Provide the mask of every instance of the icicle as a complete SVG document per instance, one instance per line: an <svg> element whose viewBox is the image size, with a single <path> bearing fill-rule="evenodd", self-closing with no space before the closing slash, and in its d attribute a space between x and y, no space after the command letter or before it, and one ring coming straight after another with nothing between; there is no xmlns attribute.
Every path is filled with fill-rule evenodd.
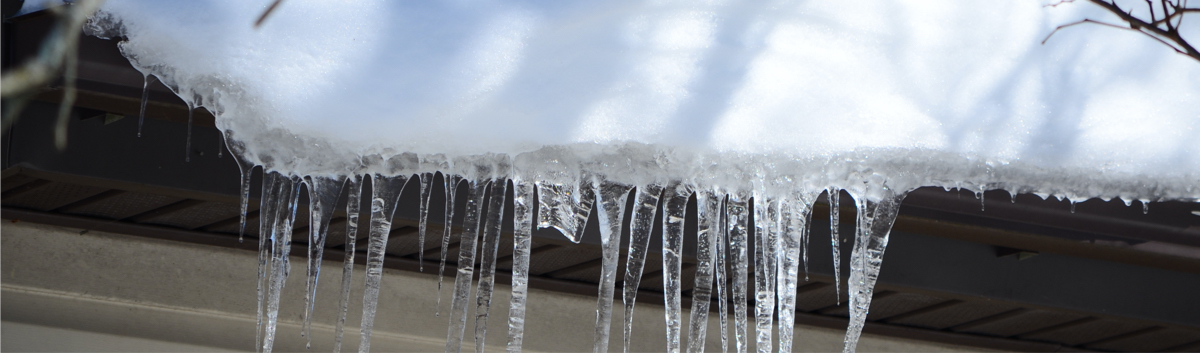
<svg viewBox="0 0 1200 353"><path fill-rule="evenodd" d="M1143 215L1148 214L1149 206L1149 201L1147 200L1140 200L1141 203L1143 207Z"/></svg>
<svg viewBox="0 0 1200 353"><path fill-rule="evenodd" d="M691 189L683 184L676 183L667 188L666 198L664 203L663 232L663 280L665 313L667 336L667 352L678 352L680 348L681 316L681 276L683 235L686 217L686 205L691 195Z"/></svg>
<svg viewBox="0 0 1200 353"><path fill-rule="evenodd" d="M981 212L986 211L985 197L985 193L982 191L978 193L978 195L980 202L981 208Z"/></svg>
<svg viewBox="0 0 1200 353"><path fill-rule="evenodd" d="M234 158L238 165L241 174L240 193L240 216L239 243L243 243L248 210L248 203L250 191L252 174L255 164L242 157L244 152L244 146L230 141L229 139L225 139L227 146L234 155ZM267 190L264 183L264 191ZM265 197L265 193L261 196ZM224 134L229 134L229 131Z"/></svg>
<svg viewBox="0 0 1200 353"><path fill-rule="evenodd" d="M840 221L840 208L839 204L841 189L834 187L827 189L827 200L829 205L831 244L833 264L833 271L835 283L835 303L840 305L840 278L840 271L841 259L840 250L841 244L839 235Z"/></svg>
<svg viewBox="0 0 1200 353"><path fill-rule="evenodd" d="M726 242L728 238L727 196L723 193L717 191L715 194L719 199L719 204L714 215L718 220L713 231L716 232L714 248L716 255L716 265L715 278L718 302L719 321L722 353L728 352L728 326L727 321L728 312L727 295L728 291L726 288L727 281L726 268Z"/></svg>
<svg viewBox="0 0 1200 353"><path fill-rule="evenodd" d="M260 223L258 236L259 240L259 261L257 291L257 311L256 352L261 352L264 327L263 323L265 307L264 307L267 283L267 265L272 248L269 240L273 231L276 212L275 202L281 198L277 180L283 178L277 173L264 171L264 179L262 185L262 193L260 199L259 219Z"/></svg>
<svg viewBox="0 0 1200 353"><path fill-rule="evenodd" d="M777 261L779 273L777 279L779 346L779 352L792 352L793 330L795 322L796 298L798 271L798 264L801 248L805 242L805 236L808 218L811 213L811 206L805 197L799 197L791 202L782 204L780 212L780 248Z"/></svg>
<svg viewBox="0 0 1200 353"><path fill-rule="evenodd" d="M346 211L346 219L347 225L344 248L345 256L343 267L341 297L339 301L339 317L336 324L334 353L340 353L348 307L355 259L357 236L361 200L363 176L356 175L348 179L348 191Z"/></svg>
<svg viewBox="0 0 1200 353"><path fill-rule="evenodd" d="M844 352L854 352L868 313L874 287L877 280L891 229L905 194L896 194L893 190L883 187L883 196L877 204L862 197L856 197L859 225L851 257L850 278L848 282L850 298L850 321L844 341Z"/></svg>
<svg viewBox="0 0 1200 353"><path fill-rule="evenodd" d="M369 238L366 263L365 284L363 303L362 323L360 327L360 342L359 351L363 353L369 352L371 336L381 282L384 257L394 214L401 193L409 175L386 176L375 173L372 177L372 191Z"/></svg>
<svg viewBox="0 0 1200 353"><path fill-rule="evenodd" d="M137 137L142 137L142 129L144 122L145 115L145 111L147 106L149 93L149 86L150 78L155 77L151 75L144 75L144 84L143 93L140 106L138 126Z"/></svg>
<svg viewBox="0 0 1200 353"><path fill-rule="evenodd" d="M185 143L185 162L190 162L191 148L191 143L193 123L193 114L195 109L190 102L188 104L188 110L187 129Z"/></svg>
<svg viewBox="0 0 1200 353"><path fill-rule="evenodd" d="M224 145L226 140L224 137L224 135L219 133L218 136L218 152L217 154L218 158L223 158L224 153L224 149L220 147Z"/></svg>
<svg viewBox="0 0 1200 353"><path fill-rule="evenodd" d="M623 336L624 340L623 352L628 352L632 333L633 310L644 267L648 244L653 227L653 223L658 206L663 187L658 185L648 185L638 188L635 201L635 208L631 225L631 233L626 268L626 273L623 284L624 324Z"/></svg>
<svg viewBox="0 0 1200 353"><path fill-rule="evenodd" d="M579 241L573 238L576 226L574 212L571 206L572 194L566 186L550 182L546 180L538 180L536 184L539 198L538 207L538 228L555 228L573 242Z"/></svg>
<svg viewBox="0 0 1200 353"><path fill-rule="evenodd" d="M802 221L803 227L799 228L801 236L802 256L803 265L805 276L805 282L809 282L809 269L808 258L810 237L811 233L810 228L812 212L812 202L807 198L797 198L795 202L799 202L803 201L803 205L807 211L805 212ZM798 204L794 206L793 212L797 212L801 206ZM815 200L815 196L810 199Z"/></svg>
<svg viewBox="0 0 1200 353"><path fill-rule="evenodd" d="M519 178L514 178L514 242L512 272L512 293L510 305L509 324L507 351L511 353L520 352L522 348L526 300L528 289L528 281L533 213L536 199L534 184Z"/></svg>
<svg viewBox="0 0 1200 353"><path fill-rule="evenodd" d="M507 192L507 180L511 165L507 159L498 159L495 176L491 183L491 191L487 216L483 232L482 256L478 283L475 313L475 334L476 352L483 352L485 343L488 317L494 287L496 260L502 225L501 222L504 211L505 200Z"/></svg>
<svg viewBox="0 0 1200 353"><path fill-rule="evenodd" d="M445 266L452 233L452 224L454 216L457 189L459 185L463 180L463 177L459 175L453 175L448 177L444 177L446 196L445 212L443 236L440 248L440 259L438 277L438 295L437 304L435 310L435 316L440 316L441 295L440 294L443 282Z"/></svg>
<svg viewBox="0 0 1200 353"><path fill-rule="evenodd" d="M696 257L698 261L692 294L693 296L689 328L688 353L702 353L704 349L713 283L714 261L714 245L717 241L717 232L721 229L719 211L720 201L712 190L697 192L697 240Z"/></svg>
<svg viewBox="0 0 1200 353"><path fill-rule="evenodd" d="M271 201L279 202L275 213L267 217L273 220L270 235L272 248L271 253L269 281L267 292L266 315L266 325L262 343L262 353L271 353L277 329L278 315L280 303L280 297L290 271L289 257L292 232L299 194L300 180L277 175L278 196L282 196Z"/></svg>
<svg viewBox="0 0 1200 353"><path fill-rule="evenodd" d="M778 224L775 218L778 214L779 201L772 199L764 199L761 194L753 199L754 205L755 242L754 253L755 284L754 288L755 296L756 342L757 352L768 353L772 350L772 331L775 300L775 287L773 277L776 272L774 261L775 239L774 228Z"/></svg>
<svg viewBox="0 0 1200 353"><path fill-rule="evenodd" d="M470 287L472 279L480 225L480 213L487 188L490 183L473 180L468 180L468 190L466 210L463 231L460 235L459 258L451 307L450 324L446 347L446 352L460 352L463 336L465 332L467 298L470 293ZM479 175L490 175L490 170L476 174Z"/></svg>
<svg viewBox="0 0 1200 353"><path fill-rule="evenodd" d="M572 242L576 243L580 241L595 198L594 191L595 186L590 178L580 178L577 184L567 185L546 180L539 180L536 184L539 190L539 228L554 228L558 230Z"/></svg>
<svg viewBox="0 0 1200 353"><path fill-rule="evenodd" d="M582 177L575 193L574 205L575 233L573 236L567 235L572 238L574 242L579 242L584 234L589 217L596 200L596 191L598 186L594 178L586 177Z"/></svg>
<svg viewBox="0 0 1200 353"><path fill-rule="evenodd" d="M1068 200L1070 205L1070 213L1074 214L1076 209L1076 201L1074 200Z"/></svg>
<svg viewBox="0 0 1200 353"><path fill-rule="evenodd" d="M598 221L601 229L602 263L597 305L597 314L594 335L594 352L608 352L613 302L621 232L626 203L632 187L623 184L601 181L599 193L591 192L597 195L596 203L601 206L598 210Z"/></svg>
<svg viewBox="0 0 1200 353"><path fill-rule="evenodd" d="M747 321L748 317L747 302L748 268L747 246L748 236L747 232L748 216L748 207L749 195L740 192L730 196L727 205L729 237L729 250L730 256L729 260L732 271L732 282L731 291L734 314L734 332L736 351L742 353L747 352Z"/></svg>
<svg viewBox="0 0 1200 353"><path fill-rule="evenodd" d="M430 199L432 189L431 184L434 177L434 173L429 172L420 174L420 193L419 216L418 220L419 224L418 249L418 259L419 271L423 272L424 255L429 206Z"/></svg>
<svg viewBox="0 0 1200 353"><path fill-rule="evenodd" d="M315 303L316 292L328 228L334 211L334 207L346 181L345 177L336 178L324 176L308 177L306 181L308 186L310 207L310 222L308 234L308 257L307 278L305 296L305 314L302 335L306 337L306 347L311 349L311 324Z"/></svg>

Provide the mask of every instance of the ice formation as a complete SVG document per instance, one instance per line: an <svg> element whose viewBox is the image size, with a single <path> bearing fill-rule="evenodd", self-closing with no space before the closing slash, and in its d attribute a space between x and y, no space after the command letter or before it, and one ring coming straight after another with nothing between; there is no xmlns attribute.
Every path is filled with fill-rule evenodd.
<svg viewBox="0 0 1200 353"><path fill-rule="evenodd" d="M857 211L847 290L851 310L844 350L855 350L896 213L907 191L923 186L960 187L978 192L995 189L1080 200L1091 198L1135 200L1200 200L1200 65L1136 34L1083 25L1057 34L1045 45L1038 44L1055 26L1083 18L1108 19L1106 14L1085 4L1045 7L1036 2L928 1L793 2L789 1L441 2L358 1L345 3L287 0L259 29L251 26L270 1L111 2L95 16L87 31L97 36L121 38L120 51L150 79L159 79L188 103L211 110L243 172L242 199L249 195L249 172L258 165L264 169L258 285L261 351L271 351L298 196L307 189L313 202L305 317L312 311L325 230L341 190L370 199L366 277L360 350L368 351L388 231L404 185L420 187L420 239L424 243L432 181L444 180L447 200L466 199L459 265L455 275L448 312L447 352L462 350L473 280L477 278L474 343L482 351L492 292L503 209L511 206L515 215L512 295L507 348L521 350L532 228L554 228L578 243L589 214L596 208L603 250L594 349L609 350L622 222L632 216L622 292L624 348L628 351L634 305L656 211L663 209L663 261L668 350L703 351L704 336L720 331L722 350L788 350L804 342L792 334L796 282L807 265L808 223L814 203L825 193L837 225L839 194L848 193ZM680 288L686 204L695 197L699 225L692 317L684 319ZM346 256L337 341L340 347L355 253ZM720 328L706 327L708 306L716 302ZM441 234L441 278L451 229ZM350 228L346 246L353 250L357 229ZM358 202L350 202L346 214L358 217ZM453 219L453 205L447 204L444 225ZM515 203L503 203L510 189ZM1195 35L1200 26L1182 26Z"/></svg>

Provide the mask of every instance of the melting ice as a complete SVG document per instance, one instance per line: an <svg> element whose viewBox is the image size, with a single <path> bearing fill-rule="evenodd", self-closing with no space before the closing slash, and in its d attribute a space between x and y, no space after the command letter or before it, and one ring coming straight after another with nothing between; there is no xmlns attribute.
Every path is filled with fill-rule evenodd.
<svg viewBox="0 0 1200 353"><path fill-rule="evenodd" d="M473 292L475 350L483 350L505 207L515 214L512 293L506 344L510 352L522 349L532 228L554 228L576 243L595 208L603 253L595 323L595 351L615 350L618 333L626 351L656 212L662 212L666 339L668 350L702 352L705 335L720 334L723 350L787 350L805 343L791 332L800 271L807 272L809 222L814 203L829 201L832 225L838 224L840 194L852 196L856 220L848 272L850 318L844 349L853 352L865 320L894 219L907 191L923 186L960 187L978 192L997 189L1079 200L1091 198L1134 200L1200 200L1200 65L1138 34L1098 27L1076 26L1039 45L1053 27L1085 18L1110 19L1106 13L1082 3L1046 8L1037 2L945 1L793 2L789 1L441 2L361 1L347 4L288 0L257 30L252 25L270 1L108 2L86 29L94 35L121 39L121 52L149 79L159 79L188 103L211 111L242 171L243 214L253 168L263 167L258 296L259 350L270 352L276 333L280 293L290 270L288 253L298 197L307 189L311 209L304 332L308 338L312 309L335 299L315 297L322 249L335 202L342 193L369 201L369 210L350 202L336 351L342 342L357 236L368 237L360 351L369 350L387 239L398 200L405 186L420 188L420 241L440 242L439 289L453 230L461 240L460 265L449 284L450 302L435 309L448 320L446 351L462 350ZM445 181L446 200L466 199L463 227L426 234L433 181ZM690 318L681 309L682 236L688 219L698 220L697 263ZM612 325L619 276L625 319ZM627 257L621 258L621 225L630 222ZM715 301L720 325L708 328L706 315ZM446 204L442 225L454 218L454 204ZM1200 26L1184 26L1186 36L1196 37ZM359 213L370 227L358 234ZM696 218L685 212L694 197ZM840 249L836 226L831 241Z"/></svg>

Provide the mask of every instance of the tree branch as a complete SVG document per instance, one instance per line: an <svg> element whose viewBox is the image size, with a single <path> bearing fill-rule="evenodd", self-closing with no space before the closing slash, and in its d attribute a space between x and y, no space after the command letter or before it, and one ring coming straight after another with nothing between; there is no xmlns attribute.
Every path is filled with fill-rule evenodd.
<svg viewBox="0 0 1200 353"><path fill-rule="evenodd" d="M1133 16L1133 15L1122 10L1115 3L1104 0L1089 0L1093 3L1103 8L1116 15L1129 24L1131 29L1134 29L1171 47L1177 51L1194 59L1200 62L1200 52L1183 38L1179 33L1176 26L1169 26L1166 30L1155 25L1154 20L1148 22ZM1200 11L1200 9L1190 9L1185 8L1176 10L1171 14L1164 14L1164 19L1168 19L1177 15L1182 16L1182 13L1189 12ZM1172 46L1167 40L1175 44ZM1092 22L1100 23L1095 21L1087 21Z"/></svg>

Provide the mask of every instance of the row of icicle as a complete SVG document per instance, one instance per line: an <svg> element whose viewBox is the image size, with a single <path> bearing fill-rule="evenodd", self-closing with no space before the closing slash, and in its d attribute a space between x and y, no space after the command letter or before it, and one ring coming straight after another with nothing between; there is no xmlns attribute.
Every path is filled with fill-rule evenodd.
<svg viewBox="0 0 1200 353"><path fill-rule="evenodd" d="M446 352L460 352L465 330L472 279L477 279L475 337L476 351L482 353L495 277L497 253L507 192L513 187L514 227L512 285L507 348L509 352L521 351L527 293L534 206L538 214L537 227L556 227L572 241L578 243L593 205L598 204L602 260L593 350L608 351L623 216L633 215L623 288L624 314L624 351L629 351L634 306L657 208L663 208L663 260L667 350L674 353L682 349L681 271L686 203L695 196L697 215L697 264L686 351L702 353L714 288L719 319L722 352L729 352L728 313L732 312L734 351L745 352L748 347L748 291L754 294L755 343L759 352L772 352L774 320L778 320L778 351L792 351L798 269L803 266L807 279L808 226L813 204L820 194L798 192L790 197L772 197L741 189L729 190L680 182L634 186L609 181L600 175L587 176L572 186L520 178L487 165L478 165L477 178L443 174L446 201L466 198L458 263L453 289ZM260 212L257 350L271 352L276 333L280 295L289 272L288 257L301 186L306 184L310 202L310 225L303 333L311 345L311 320L325 239L338 197L348 192L346 246L334 352L340 351L349 298L362 190L367 177L289 176L269 171L263 178ZM853 352L864 323L892 223L904 195L884 188L886 197L875 203L856 196L857 224L848 282L850 317L843 350ZM360 352L368 352L391 221L401 194L410 177L416 177L420 188L419 249L423 255L434 172L406 176L371 175L368 241ZM829 197L835 278L840 280L838 251L839 197ZM252 164L242 163L242 230L244 234ZM440 292L452 227L446 226L442 235L438 286ZM454 219L454 202L446 202L443 225ZM466 183L466 195L455 195L460 183ZM481 256L478 278L474 277L476 257ZM748 271L751 260L754 265L752 289ZM823 192L838 196L841 191L832 187ZM631 195L635 210L624 210ZM489 202L487 215L480 214L485 202Z"/></svg>

